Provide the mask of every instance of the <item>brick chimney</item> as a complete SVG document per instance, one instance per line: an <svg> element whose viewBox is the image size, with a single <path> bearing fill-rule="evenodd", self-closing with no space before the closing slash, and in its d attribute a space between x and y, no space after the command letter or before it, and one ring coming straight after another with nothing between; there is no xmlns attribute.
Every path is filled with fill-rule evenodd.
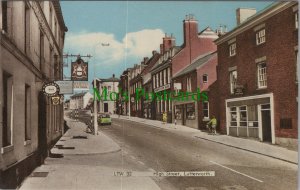
<svg viewBox="0 0 300 190"><path fill-rule="evenodd" d="M160 44L160 54L163 54L164 51L163 44Z"/></svg>
<svg viewBox="0 0 300 190"><path fill-rule="evenodd" d="M254 8L238 8L236 11L236 15L237 25L239 25L253 15L256 14L256 9Z"/></svg>
<svg viewBox="0 0 300 190"><path fill-rule="evenodd" d="M183 22L184 38L184 43L185 45L189 44L191 40L198 38L198 22L191 13L190 15L186 15L186 17L184 21Z"/></svg>
<svg viewBox="0 0 300 190"><path fill-rule="evenodd" d="M168 36L166 33L165 36L163 39L163 52L165 52L169 50L171 48L175 46L175 38L172 36L174 35Z"/></svg>

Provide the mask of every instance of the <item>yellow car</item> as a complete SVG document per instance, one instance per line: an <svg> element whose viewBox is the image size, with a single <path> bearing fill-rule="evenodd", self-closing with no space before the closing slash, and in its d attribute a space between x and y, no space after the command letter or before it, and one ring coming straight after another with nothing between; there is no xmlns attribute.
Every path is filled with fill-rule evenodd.
<svg viewBox="0 0 300 190"><path fill-rule="evenodd" d="M111 118L109 114L98 114L98 124L101 125L111 125Z"/></svg>

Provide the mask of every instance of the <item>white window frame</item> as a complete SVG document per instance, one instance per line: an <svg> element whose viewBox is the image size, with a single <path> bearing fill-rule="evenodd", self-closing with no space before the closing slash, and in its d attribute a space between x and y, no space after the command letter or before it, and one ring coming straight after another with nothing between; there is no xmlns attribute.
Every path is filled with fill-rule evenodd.
<svg viewBox="0 0 300 190"><path fill-rule="evenodd" d="M186 80L187 84L186 82L187 86L186 90L187 88L187 92L191 92L192 88L191 90L192 86L191 88L191 77L187 77Z"/></svg>
<svg viewBox="0 0 300 190"><path fill-rule="evenodd" d="M208 83L208 75L207 74L203 74L202 79L203 83ZM205 75L206 77L206 82L204 79Z"/></svg>
<svg viewBox="0 0 300 190"><path fill-rule="evenodd" d="M262 29L257 32L256 33L256 45L258 45L262 44L266 42L266 36L265 29L266 28Z"/></svg>
<svg viewBox="0 0 300 190"><path fill-rule="evenodd" d="M238 75L237 77L237 70L234 70L230 72L230 93L233 94L234 92L234 90L237 84L237 79ZM233 79L233 73L236 73L236 75L235 82Z"/></svg>
<svg viewBox="0 0 300 190"><path fill-rule="evenodd" d="M267 67L266 62L260 62L262 63L258 63L257 66L257 84L259 89L266 88L267 88ZM265 67L263 68L260 67L263 65L265 65Z"/></svg>
<svg viewBox="0 0 300 190"><path fill-rule="evenodd" d="M205 120L209 119L209 102L207 101L203 101L203 119ZM207 118L204 114L204 109L205 111L204 107L204 104L206 104L207 102Z"/></svg>
<svg viewBox="0 0 300 190"><path fill-rule="evenodd" d="M167 83L170 83L170 76L171 78L170 73L170 68L167 68Z"/></svg>
<svg viewBox="0 0 300 190"><path fill-rule="evenodd" d="M295 12L295 29L298 29L299 25L299 17L298 19L299 15L298 17L298 12Z"/></svg>
<svg viewBox="0 0 300 190"><path fill-rule="evenodd" d="M163 70L164 74L163 72L164 76L164 84L165 84L169 83L167 81L167 71L166 70L168 69L165 69Z"/></svg>
<svg viewBox="0 0 300 190"><path fill-rule="evenodd" d="M233 43L229 45L229 55L231 56L235 56L236 54L236 43Z"/></svg>

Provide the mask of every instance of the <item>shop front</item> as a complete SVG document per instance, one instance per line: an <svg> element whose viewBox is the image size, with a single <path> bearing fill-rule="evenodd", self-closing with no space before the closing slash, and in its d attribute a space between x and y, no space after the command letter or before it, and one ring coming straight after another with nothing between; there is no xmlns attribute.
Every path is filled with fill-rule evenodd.
<svg viewBox="0 0 300 190"><path fill-rule="evenodd" d="M245 97L229 99L226 100L226 115L227 131L227 135L235 136L238 137L255 138L261 141L265 141L270 142L274 144L275 142L274 116L273 94L264 94L266 95L261 95Z"/></svg>
<svg viewBox="0 0 300 190"><path fill-rule="evenodd" d="M187 126L189 127L198 129L198 120L196 110L197 105L196 102L180 102L174 101L174 121L173 121L174 123L176 119L176 124Z"/></svg>

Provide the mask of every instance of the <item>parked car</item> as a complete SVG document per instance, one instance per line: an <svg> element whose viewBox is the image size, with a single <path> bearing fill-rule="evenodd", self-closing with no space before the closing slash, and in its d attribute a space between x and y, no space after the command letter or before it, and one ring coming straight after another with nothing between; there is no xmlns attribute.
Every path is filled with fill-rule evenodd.
<svg viewBox="0 0 300 190"><path fill-rule="evenodd" d="M98 113L98 124L101 125L111 125L111 122L112 124L111 118L109 114L100 113L99 115Z"/></svg>

